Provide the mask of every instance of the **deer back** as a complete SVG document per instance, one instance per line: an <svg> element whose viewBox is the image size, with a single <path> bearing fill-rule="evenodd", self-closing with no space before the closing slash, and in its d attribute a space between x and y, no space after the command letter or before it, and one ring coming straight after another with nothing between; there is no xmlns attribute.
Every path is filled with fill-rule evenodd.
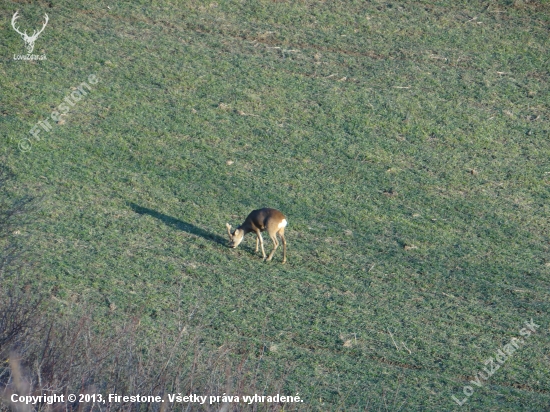
<svg viewBox="0 0 550 412"><path fill-rule="evenodd" d="M257 227L261 232L266 230L271 233L276 231L281 228L279 226L283 221L286 221L285 217L282 212L275 209L269 208L264 208L262 209L255 210L250 213L241 227L246 230L246 229L250 228L251 231L255 231Z"/></svg>

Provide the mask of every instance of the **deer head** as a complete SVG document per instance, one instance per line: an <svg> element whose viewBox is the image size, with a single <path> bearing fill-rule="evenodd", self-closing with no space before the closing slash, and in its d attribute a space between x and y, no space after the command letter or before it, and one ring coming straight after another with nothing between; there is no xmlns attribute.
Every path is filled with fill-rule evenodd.
<svg viewBox="0 0 550 412"><path fill-rule="evenodd" d="M238 228L232 233L231 232L231 226L227 222L226 225L230 241L229 247L234 248L235 248L241 243L243 239L245 234L243 230Z"/></svg>
<svg viewBox="0 0 550 412"><path fill-rule="evenodd" d="M26 31L22 33L15 25L16 21L20 16L18 16L18 12L18 11L14 14L11 22L14 29L17 33L21 35L25 43L25 46L28 54L31 54L34 48L35 41L42 32L46 26L49 20L48 14L45 14L45 21L42 28L38 31L34 30L32 35L30 36L27 35Z"/></svg>

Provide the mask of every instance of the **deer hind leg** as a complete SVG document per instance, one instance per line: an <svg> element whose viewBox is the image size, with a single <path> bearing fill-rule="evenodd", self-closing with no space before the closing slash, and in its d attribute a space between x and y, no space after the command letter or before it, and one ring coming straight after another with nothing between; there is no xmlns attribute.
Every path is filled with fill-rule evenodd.
<svg viewBox="0 0 550 412"><path fill-rule="evenodd" d="M256 245L255 252L258 252L259 248L259 236L257 236L256 241Z"/></svg>
<svg viewBox="0 0 550 412"><path fill-rule="evenodd" d="M275 232L272 236L270 233L270 236L274 244L274 247L272 251L267 259L267 261L271 261L275 252L279 245L279 243L276 236L276 234Z"/></svg>
<svg viewBox="0 0 550 412"><path fill-rule="evenodd" d="M278 233L281 238L281 239L283 246L283 259L282 263L286 263L286 240L284 236L284 227L280 229Z"/></svg>

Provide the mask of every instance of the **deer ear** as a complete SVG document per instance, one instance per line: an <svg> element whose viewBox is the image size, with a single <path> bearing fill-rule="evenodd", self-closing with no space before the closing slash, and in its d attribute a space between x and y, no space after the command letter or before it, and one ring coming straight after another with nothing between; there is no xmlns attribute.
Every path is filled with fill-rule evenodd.
<svg viewBox="0 0 550 412"><path fill-rule="evenodd" d="M230 223L226 223L226 225L228 232L230 238L232 238L231 229L231 225L228 224Z"/></svg>

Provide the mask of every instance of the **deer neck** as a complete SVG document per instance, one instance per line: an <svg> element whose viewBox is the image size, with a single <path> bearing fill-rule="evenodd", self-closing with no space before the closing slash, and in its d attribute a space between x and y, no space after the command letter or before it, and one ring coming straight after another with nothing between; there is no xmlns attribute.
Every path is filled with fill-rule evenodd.
<svg viewBox="0 0 550 412"><path fill-rule="evenodd" d="M240 226L237 228L244 231L243 235L245 235L253 231L252 226L249 224L244 224Z"/></svg>

